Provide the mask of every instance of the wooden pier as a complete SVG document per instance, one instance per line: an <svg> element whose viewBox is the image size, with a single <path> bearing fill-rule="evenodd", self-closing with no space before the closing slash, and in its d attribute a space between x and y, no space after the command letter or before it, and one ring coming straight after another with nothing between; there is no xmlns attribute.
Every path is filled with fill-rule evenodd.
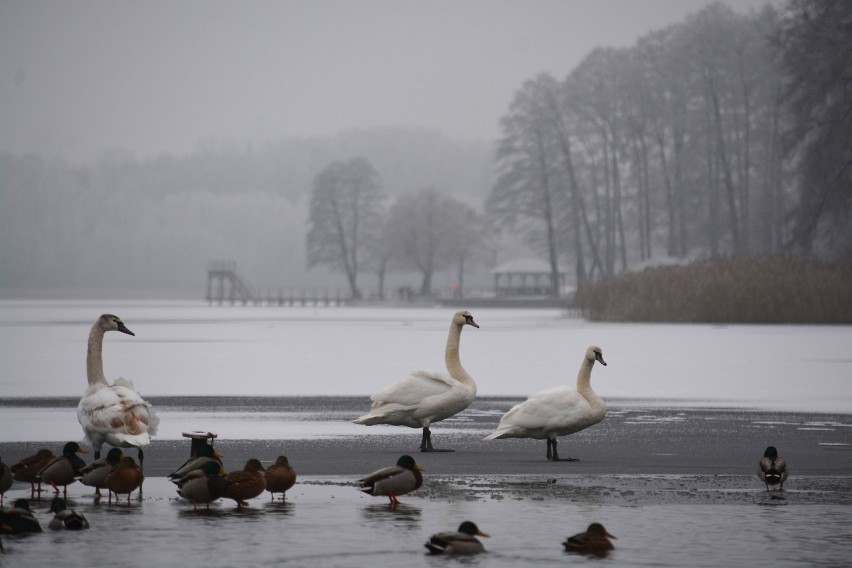
<svg viewBox="0 0 852 568"><path fill-rule="evenodd" d="M339 290L300 289L296 290L280 289L272 289L258 290L251 287L245 277L240 274L235 261L209 261L208 266L208 273L206 299L208 303L254 305L303 306L340 306L345 305L351 301L350 295Z"/></svg>

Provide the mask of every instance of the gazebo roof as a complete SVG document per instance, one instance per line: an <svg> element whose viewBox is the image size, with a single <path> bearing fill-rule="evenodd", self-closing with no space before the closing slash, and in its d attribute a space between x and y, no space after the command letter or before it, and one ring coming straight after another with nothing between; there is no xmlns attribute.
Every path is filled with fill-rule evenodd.
<svg viewBox="0 0 852 568"><path fill-rule="evenodd" d="M491 274L524 273L528 274L535 273L550 274L551 271L549 263L543 260L535 258L521 258L506 262L498 266L491 270ZM560 275L565 273L560 270Z"/></svg>

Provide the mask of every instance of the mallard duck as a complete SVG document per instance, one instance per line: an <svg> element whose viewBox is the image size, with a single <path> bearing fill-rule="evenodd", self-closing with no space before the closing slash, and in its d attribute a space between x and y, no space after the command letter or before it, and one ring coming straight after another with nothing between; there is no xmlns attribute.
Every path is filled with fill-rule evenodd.
<svg viewBox="0 0 852 568"><path fill-rule="evenodd" d="M99 460L101 449L104 443L120 448L137 448L140 467L144 466L144 456L143 447L149 445L151 436L155 434L159 421L148 402L143 399L135 389L132 382L119 378L111 386L106 380L103 369L102 349L104 334L109 331L116 331L135 336L116 315L104 314L97 319L92 326L88 337L87 367L88 387L78 405L77 415L86 437L94 449L94 458Z"/></svg>
<svg viewBox="0 0 852 568"><path fill-rule="evenodd" d="M592 369L596 361L606 366L600 347L590 346L587 350L577 376L577 388L563 387L545 390L532 395L525 401L515 406L503 415L495 432L484 439L489 440L507 438L547 439L547 459L553 461L575 461L575 458L560 458L557 449L557 436L565 436L587 428L601 421L605 416L607 411L605 403L592 389L590 383Z"/></svg>
<svg viewBox="0 0 852 568"><path fill-rule="evenodd" d="M246 462L243 470L233 471L225 476L227 483L223 497L232 499L236 501L238 509L247 504L245 500L253 498L263 493L266 488L266 483L265 478L262 472L266 471L258 459L252 458Z"/></svg>
<svg viewBox="0 0 852 568"><path fill-rule="evenodd" d="M282 493L281 501L285 500L285 493L295 484L297 477L295 470L291 467L286 456L278 456L275 463L268 467L265 474L266 488L271 494L273 502L275 493Z"/></svg>
<svg viewBox="0 0 852 568"><path fill-rule="evenodd" d="M100 499L101 496L100 489L106 489L106 479L112 468L119 464L124 457L120 448L111 448L106 457L94 461L80 470L82 475L81 482L84 485L96 488L96 499Z"/></svg>
<svg viewBox="0 0 852 568"><path fill-rule="evenodd" d="M490 537L487 533L481 531L476 524L470 521L466 521L461 524L456 532L449 531L435 534L431 536L425 546L432 554L465 555L471 555L480 553L485 551L484 546L475 536Z"/></svg>
<svg viewBox="0 0 852 568"><path fill-rule="evenodd" d="M212 445L205 443L198 448L196 455L190 458L185 462L176 470L168 476L169 480L175 483L191 471L201 469L207 462L214 461L222 466L222 457L220 453L214 449Z"/></svg>
<svg viewBox="0 0 852 568"><path fill-rule="evenodd" d="M80 470L86 465L84 461L76 455L79 453L87 453L87 451L76 442L69 442L64 445L62 455L53 459L43 468L38 473L38 477L42 483L47 483L51 485L57 493L59 492L58 485L63 486L63 496L67 497L67 486L76 481L80 476Z"/></svg>
<svg viewBox="0 0 852 568"><path fill-rule="evenodd" d="M595 556L606 556L610 550L614 549L612 542L608 539L617 539L608 532L601 523L591 523L586 531L569 537L562 543L566 551Z"/></svg>
<svg viewBox="0 0 852 568"><path fill-rule="evenodd" d="M763 458L761 458L758 464L757 473L758 477L765 483L766 489L769 492L769 486L779 485L779 490L783 492L783 484L787 479L789 474L787 465L785 461L778 453L777 449L773 445L766 448Z"/></svg>
<svg viewBox="0 0 852 568"><path fill-rule="evenodd" d="M211 461L203 465L201 469L193 470L176 482L179 488L177 492L182 498L193 501L193 510L197 510L197 503L205 503L209 510L209 504L223 496L227 483L222 467L217 461Z"/></svg>
<svg viewBox="0 0 852 568"><path fill-rule="evenodd" d="M88 529L90 525L88 521L84 515L76 511L67 509L65 500L58 496L53 499L51 504L50 511L55 513L54 517L49 523L49 528L53 530L77 530Z"/></svg>
<svg viewBox="0 0 852 568"><path fill-rule="evenodd" d="M449 331L445 351L445 360L448 373L428 371L414 371L409 376L373 395L369 413L356 419L353 423L368 425L384 424L405 426L413 428L422 428L421 452L453 450L436 450L432 444L430 425L455 415L468 407L475 398L477 390L474 380L461 365L459 351L461 332L465 325L480 328L468 310L460 310L454 314Z"/></svg>
<svg viewBox="0 0 852 568"><path fill-rule="evenodd" d="M38 473L49 463L56 457L49 449L40 449L36 454L25 458L10 467L14 481L31 483L31 498L35 497L37 492L40 498L41 490L41 481L38 477Z"/></svg>
<svg viewBox="0 0 852 568"><path fill-rule="evenodd" d="M0 506L2 508L5 496L5 493L11 486L14 480L13 479L10 467L3 463L0 457Z"/></svg>
<svg viewBox="0 0 852 568"><path fill-rule="evenodd" d="M391 466L380 469L359 480L359 490L374 496L388 496L392 505L400 504L397 497L411 492L419 488L423 484L422 468L416 464L413 458L408 455L404 455L399 458L395 466Z"/></svg>
<svg viewBox="0 0 852 568"><path fill-rule="evenodd" d="M11 534L17 534L31 532L43 532L39 522L33 514L26 499L17 499L11 509L0 510L0 532Z"/></svg>
<svg viewBox="0 0 852 568"><path fill-rule="evenodd" d="M111 469L105 479L105 485L109 492L109 501L111 504L111 495L115 493L117 501L120 494L127 494L127 502L130 503L130 496L133 491L141 488L144 479L144 475L142 469L135 461L132 457L125 456L120 462Z"/></svg>

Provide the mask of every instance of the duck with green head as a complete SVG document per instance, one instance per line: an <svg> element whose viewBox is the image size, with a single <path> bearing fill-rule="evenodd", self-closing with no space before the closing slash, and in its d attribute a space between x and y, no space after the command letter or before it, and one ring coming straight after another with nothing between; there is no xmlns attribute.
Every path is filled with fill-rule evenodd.
<svg viewBox="0 0 852 568"><path fill-rule="evenodd" d="M470 521L464 521L459 527L457 531L451 531L438 533L431 536L425 547L433 554L445 554L454 556L469 555L477 554L485 551L484 547L480 541L475 537L480 536L487 537L491 536L480 530L476 524Z"/></svg>
<svg viewBox="0 0 852 568"><path fill-rule="evenodd" d="M19 534L31 532L43 532L40 524L31 510L27 500L22 498L16 500L13 507L9 509L0 510L0 532L8 534Z"/></svg>
<svg viewBox="0 0 852 568"><path fill-rule="evenodd" d="M111 448L106 457L94 461L80 470L82 477L80 481L84 485L96 488L96 501L101 498L100 489L107 489L106 480L113 467L119 464L124 457L120 448Z"/></svg>
<svg viewBox="0 0 852 568"><path fill-rule="evenodd" d="M395 465L380 469L359 480L359 490L370 495L388 497L392 506L399 504L398 496L409 493L421 487L423 483L422 468L416 464L413 458L408 455L402 455Z"/></svg>
<svg viewBox="0 0 852 568"><path fill-rule="evenodd" d="M191 457L172 473L167 478L174 483L192 471L201 469L208 462L214 461L222 466L222 456L213 446L208 443L203 443L198 449L193 457Z"/></svg>
<svg viewBox="0 0 852 568"><path fill-rule="evenodd" d="M80 470L87 465L81 458L76 455L79 453L87 453L87 451L76 442L67 442L63 448L62 455L53 459L43 468L39 471L38 476L41 482L50 484L58 494L59 491L58 486L63 486L63 496L67 498L67 485L69 485L81 477Z"/></svg>
<svg viewBox="0 0 852 568"><path fill-rule="evenodd" d="M90 528L89 522L83 514L76 511L67 509L66 501L63 498L56 496L51 503L50 511L55 514L54 518L49 522L49 528L53 530L81 530Z"/></svg>
<svg viewBox="0 0 852 568"><path fill-rule="evenodd" d="M205 503L208 510L210 503L219 499L224 495L227 483L222 467L217 461L212 461L203 465L201 469L193 470L177 481L178 489L177 493L183 498L193 502L193 510L197 510L197 503Z"/></svg>

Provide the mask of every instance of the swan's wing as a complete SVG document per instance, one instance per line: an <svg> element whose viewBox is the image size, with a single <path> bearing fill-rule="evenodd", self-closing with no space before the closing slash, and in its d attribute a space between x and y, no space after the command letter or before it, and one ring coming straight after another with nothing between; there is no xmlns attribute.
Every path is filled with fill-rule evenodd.
<svg viewBox="0 0 852 568"><path fill-rule="evenodd" d="M78 407L78 419L86 432L92 431L105 435L111 434L133 436L147 435L155 433L158 420L150 409L150 405L133 389L121 384L117 384L112 386L89 389L81 400Z"/></svg>
<svg viewBox="0 0 852 568"><path fill-rule="evenodd" d="M581 418L588 414L591 408L587 400L573 389L565 386L541 391L532 395L526 400L513 407L501 417L500 422L494 434L485 439L494 439L502 435L521 434L527 436L538 435L543 436L545 432L551 432L567 430L573 430L572 425L578 426L587 422ZM579 426L575 431L583 428Z"/></svg>
<svg viewBox="0 0 852 568"><path fill-rule="evenodd" d="M375 394L371 397L372 403L371 410L390 403L405 406L415 406L428 397L444 394L459 383L454 379L445 374L432 371L418 370L412 372L409 376Z"/></svg>

